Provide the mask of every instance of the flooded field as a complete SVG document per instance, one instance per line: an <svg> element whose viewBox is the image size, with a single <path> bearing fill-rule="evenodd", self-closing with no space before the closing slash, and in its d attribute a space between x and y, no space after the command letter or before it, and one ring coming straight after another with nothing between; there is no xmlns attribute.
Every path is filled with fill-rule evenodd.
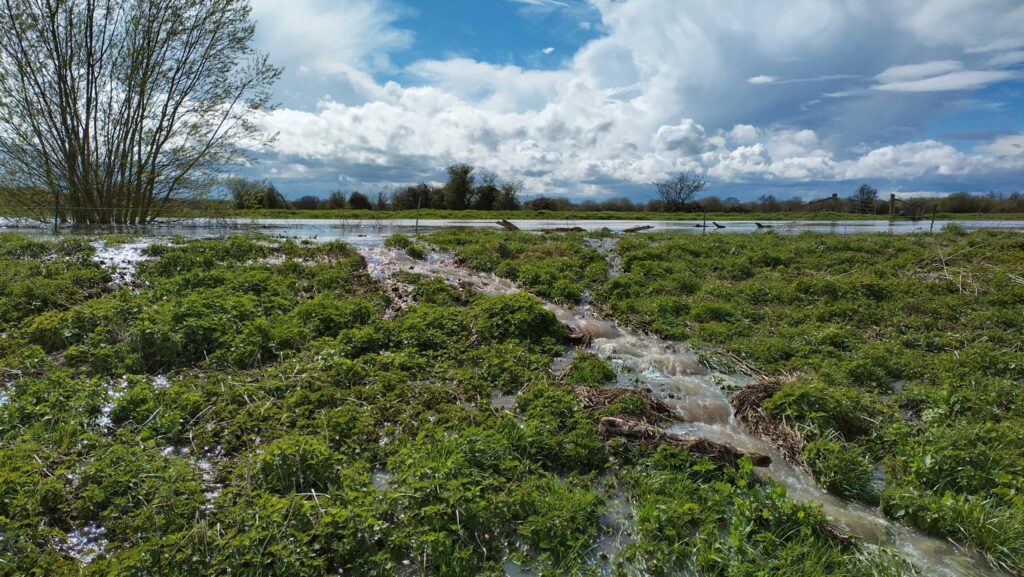
<svg viewBox="0 0 1024 577"><path fill-rule="evenodd" d="M791 464L765 440L747 433L734 416L727 393L754 383L753 379L743 374L717 372L703 365L695 352L685 345L634 332L611 321L600 318L586 307L566 307L547 302L545 306L563 323L587 337L589 344L586 350L611 363L619 376L612 386L651 392L674 411L678 421L664 425L668 431L705 438L747 451L771 455L771 465L756 470L759 476L785 487L789 498L820 507L831 522L850 534L871 544L892 549L906 556L926 575L947 577L968 576L997 576L1005 574L988 566L982 558L950 542L929 537L902 524L892 522L876 509L830 495L805 471ZM507 279L466 270L449 257L436 254L425 260L411 259L404 252L380 248L359 249L369 264L371 273L383 279L391 279L397 273L414 272L457 284L465 284L487 294L513 294L521 290ZM610 511L618 524L628 526L636 524L629 507L616 506Z"/></svg>
<svg viewBox="0 0 1024 577"><path fill-rule="evenodd" d="M349 228L290 222L273 232L300 242L224 228L225 239L169 240L171 230L151 229L142 236L39 240L46 232L0 236L0 264L8 271L0 316L9 337L0 349L0 455L18 474L0 478L0 495L28 495L0 513L27 521L10 534L21 552L0 558L18 568L43 564L56 576L133 562L152 571L171 562L191 564L194 573L272 563L281 571L419 575L716 574L772 558L778 575L931 575L957 577L1015 575L1019 569L1013 492L1000 490L1017 482L1016 437L1005 433L1022 417L1013 394L990 413L970 396L1013 382L1018 352L966 348L947 355L930 340L953 329L909 318L919 312L932 322L972 322L973 336L991 326L990 312L1019 306L987 293L994 283L1017 295L1016 235L956 229L937 235L720 235L714 244L656 229L651 235L510 233L421 226L419 239L403 235L405 223ZM781 376L760 411L792 426L800 446L782 446L738 417L734 393L769 382L746 362ZM869 366L888 327L866 302L900 307L914 338L893 339L885 355L918 360ZM942 442L1006 454L951 473L933 469L930 443L954 458ZM959 483L934 496L957 517L921 519L933 495L915 488L937 476ZM994 347L1017 341L1018 322L1006 316L986 338ZM981 381L976 394L960 389L960 362ZM957 512L977 496L987 499L981 520ZM53 510L32 505L50 494L70 504ZM639 438L608 431L609 421L636 428ZM963 310L967 321L936 316L934 310ZM165 538L185 539L179 549L160 550ZM679 438L705 443L702 449L679 449ZM174 494L170 509L148 505ZM932 355L945 376L930 377ZM635 222L593 223L631 229Z"/></svg>
<svg viewBox="0 0 1024 577"><path fill-rule="evenodd" d="M427 233L445 229L461 227L484 229L501 228L492 220L411 220L407 219L334 221L311 219L230 219L200 220L166 222L144 227L96 229L63 229L63 235L90 235L106 232L139 234L157 236L182 236L196 238L237 234L252 231L272 236L323 241L343 240L355 246L378 246L391 234ZM954 224L968 230L1001 230L1024 231L1024 221L925 221L913 222L905 220L798 221L725 221L718 223L700 221L590 220L559 219L555 220L513 220L513 224L525 231L547 231L570 228L592 231L606 229L616 232L642 227L651 227L644 232L675 232L699 234L719 234L731 232L751 233L773 231L783 234L798 234L805 231L844 234L883 232L902 234L942 230L947 224ZM52 227L32 222L0 218L0 231L37 236L52 235Z"/></svg>

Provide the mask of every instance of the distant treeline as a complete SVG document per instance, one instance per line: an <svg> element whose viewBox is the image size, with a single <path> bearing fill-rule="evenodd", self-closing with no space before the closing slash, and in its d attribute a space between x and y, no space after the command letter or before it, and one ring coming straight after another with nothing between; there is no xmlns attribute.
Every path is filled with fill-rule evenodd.
<svg viewBox="0 0 1024 577"><path fill-rule="evenodd" d="M473 166L458 164L448 167L448 181L441 186L424 183L383 191L370 195L355 191L349 192L333 191L326 198L310 195L288 201L272 182L233 178L226 183L236 209L270 209L325 210L356 209L382 211L428 209L453 210L500 210L616 212L763 213L834 212L887 215L890 209L890 199L865 183L848 195L839 194L808 200L798 197L780 199L772 195L764 195L755 200L741 201L734 197L723 198L713 195L673 202L661 198L644 202L637 202L625 197L602 200L572 200L561 197L539 196L523 200L521 181L499 181L495 175L487 173L478 176ZM895 213L902 216L921 217L931 213L1024 213L1024 196L1021 192L977 194L959 192L941 197L919 197L896 200Z"/></svg>

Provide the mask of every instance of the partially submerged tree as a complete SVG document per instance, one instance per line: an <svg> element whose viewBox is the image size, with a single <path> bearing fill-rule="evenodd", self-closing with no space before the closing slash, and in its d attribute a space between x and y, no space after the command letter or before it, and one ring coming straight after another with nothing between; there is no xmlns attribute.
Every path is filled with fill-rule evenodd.
<svg viewBox="0 0 1024 577"><path fill-rule="evenodd" d="M706 187L706 182L696 174L681 172L672 175L664 180L654 183L660 200L665 211L670 212L675 212L683 210L687 202L691 201L694 197Z"/></svg>
<svg viewBox="0 0 1024 577"><path fill-rule="evenodd" d="M254 32L249 0L1 0L4 9L0 15L0 178L22 209L43 217L59 202L72 222L81 224L138 223L150 221L172 202L205 196L223 167L246 158L246 151L269 140L254 124L254 115L270 107L270 88L281 72L251 46Z"/></svg>

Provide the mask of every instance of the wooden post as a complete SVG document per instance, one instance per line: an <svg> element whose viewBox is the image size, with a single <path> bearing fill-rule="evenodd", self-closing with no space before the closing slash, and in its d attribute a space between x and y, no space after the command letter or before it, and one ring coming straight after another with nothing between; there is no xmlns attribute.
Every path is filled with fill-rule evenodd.
<svg viewBox="0 0 1024 577"><path fill-rule="evenodd" d="M707 227L706 212L706 208L702 208L703 212L703 225L702 234L706 233Z"/></svg>
<svg viewBox="0 0 1024 577"><path fill-rule="evenodd" d="M896 214L896 197L895 193L890 194L889 207L889 214L890 220L894 218Z"/></svg>
<svg viewBox="0 0 1024 577"><path fill-rule="evenodd" d="M422 191L417 191L417 204L416 219L414 235L416 237L418 237L418 229L420 214L421 199L421 195Z"/></svg>
<svg viewBox="0 0 1024 577"><path fill-rule="evenodd" d="M937 203L933 208L933 213L931 221L930 232L934 232L934 227L937 210Z"/></svg>
<svg viewBox="0 0 1024 577"><path fill-rule="evenodd" d="M833 193L832 196L832 210L835 214L839 212L839 206L838 193Z"/></svg>

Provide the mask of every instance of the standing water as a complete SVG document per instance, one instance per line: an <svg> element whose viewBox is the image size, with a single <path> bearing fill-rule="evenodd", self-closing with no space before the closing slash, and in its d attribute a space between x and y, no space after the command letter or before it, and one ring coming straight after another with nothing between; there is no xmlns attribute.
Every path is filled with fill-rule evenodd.
<svg viewBox="0 0 1024 577"><path fill-rule="evenodd" d="M670 432L702 437L748 451L771 455L772 463L769 467L756 469L758 476L783 486L792 500L819 505L832 523L867 543L888 548L902 554L926 575L943 577L998 576L1003 574L989 567L980 557L949 542L929 537L913 529L885 518L878 510L833 496L820 488L809 474L790 464L763 439L748 434L734 418L732 407L721 386L740 387L752 382L748 377L711 372L701 364L692 350L658 338L634 333L613 322L596 318L587 307L567 308L546 302L547 308L572 329L591 337L589 351L619 367L619 386L648 390L673 409L679 419L666 430ZM512 282L495 276L466 270L449 258L434 254L424 261L414 260L402 252L381 248L360 248L373 275L384 281L400 270L442 278L451 283L462 283L488 294L510 294L519 290Z"/></svg>
<svg viewBox="0 0 1024 577"><path fill-rule="evenodd" d="M587 307L565 308L547 302L546 307L569 327L590 337L589 351L619 367L619 386L648 390L673 409L679 419L666 429L670 432L703 437L745 450L770 455L773 463L768 467L757 469L758 475L786 488L788 496L797 501L820 505L824 514L836 525L868 543L889 548L903 554L927 575L946 577L999 576L1003 574L987 566L980 557L949 542L931 538L903 525L886 519L878 510L832 496L819 487L807 473L789 463L763 439L748 434L737 422L722 386L732 389L752 383L747 377L710 371L701 364L693 352L677 344L654 337L634 333L610 321L599 319ZM451 283L463 283L485 293L506 294L520 291L514 283L491 274L478 273L460 267L453 259L434 254L424 261L413 260L402 252L383 248L383 230L354 243L367 261L370 273L382 280L389 280L395 272L403 270L441 278ZM145 258L142 250L149 242L141 240L122 246L96 242L96 260L112 269L115 283L130 282L136 264ZM628 509L622 502L612 503L615 512ZM629 522L608 519L610 527Z"/></svg>
<svg viewBox="0 0 1024 577"><path fill-rule="evenodd" d="M457 227L497 229L495 220L447 219L368 219L360 220L338 219L206 219L161 220L144 226L126 227L70 227L62 230L61 234L94 235L107 232L139 233L148 236L180 236L197 238L257 232L271 236L322 241L343 240L355 246L370 247L380 245L387 236L397 233L412 234ZM566 218L542 220L512 220L523 231L543 231L571 227L594 231L606 228L614 233L638 227L650 227L650 232L677 232L697 234L748 233L771 231L781 234L797 234L807 231L836 234L887 233L901 234L942 230L947 224L955 224L968 231L985 229L1024 231L1024 221L973 220L969 221L924 221L914 222L907 220L876 220L724 221L718 224L723 228L704 228L701 221L631 220L576 220L568 212ZM34 222L0 217L0 231L36 236L52 236L52 227Z"/></svg>

